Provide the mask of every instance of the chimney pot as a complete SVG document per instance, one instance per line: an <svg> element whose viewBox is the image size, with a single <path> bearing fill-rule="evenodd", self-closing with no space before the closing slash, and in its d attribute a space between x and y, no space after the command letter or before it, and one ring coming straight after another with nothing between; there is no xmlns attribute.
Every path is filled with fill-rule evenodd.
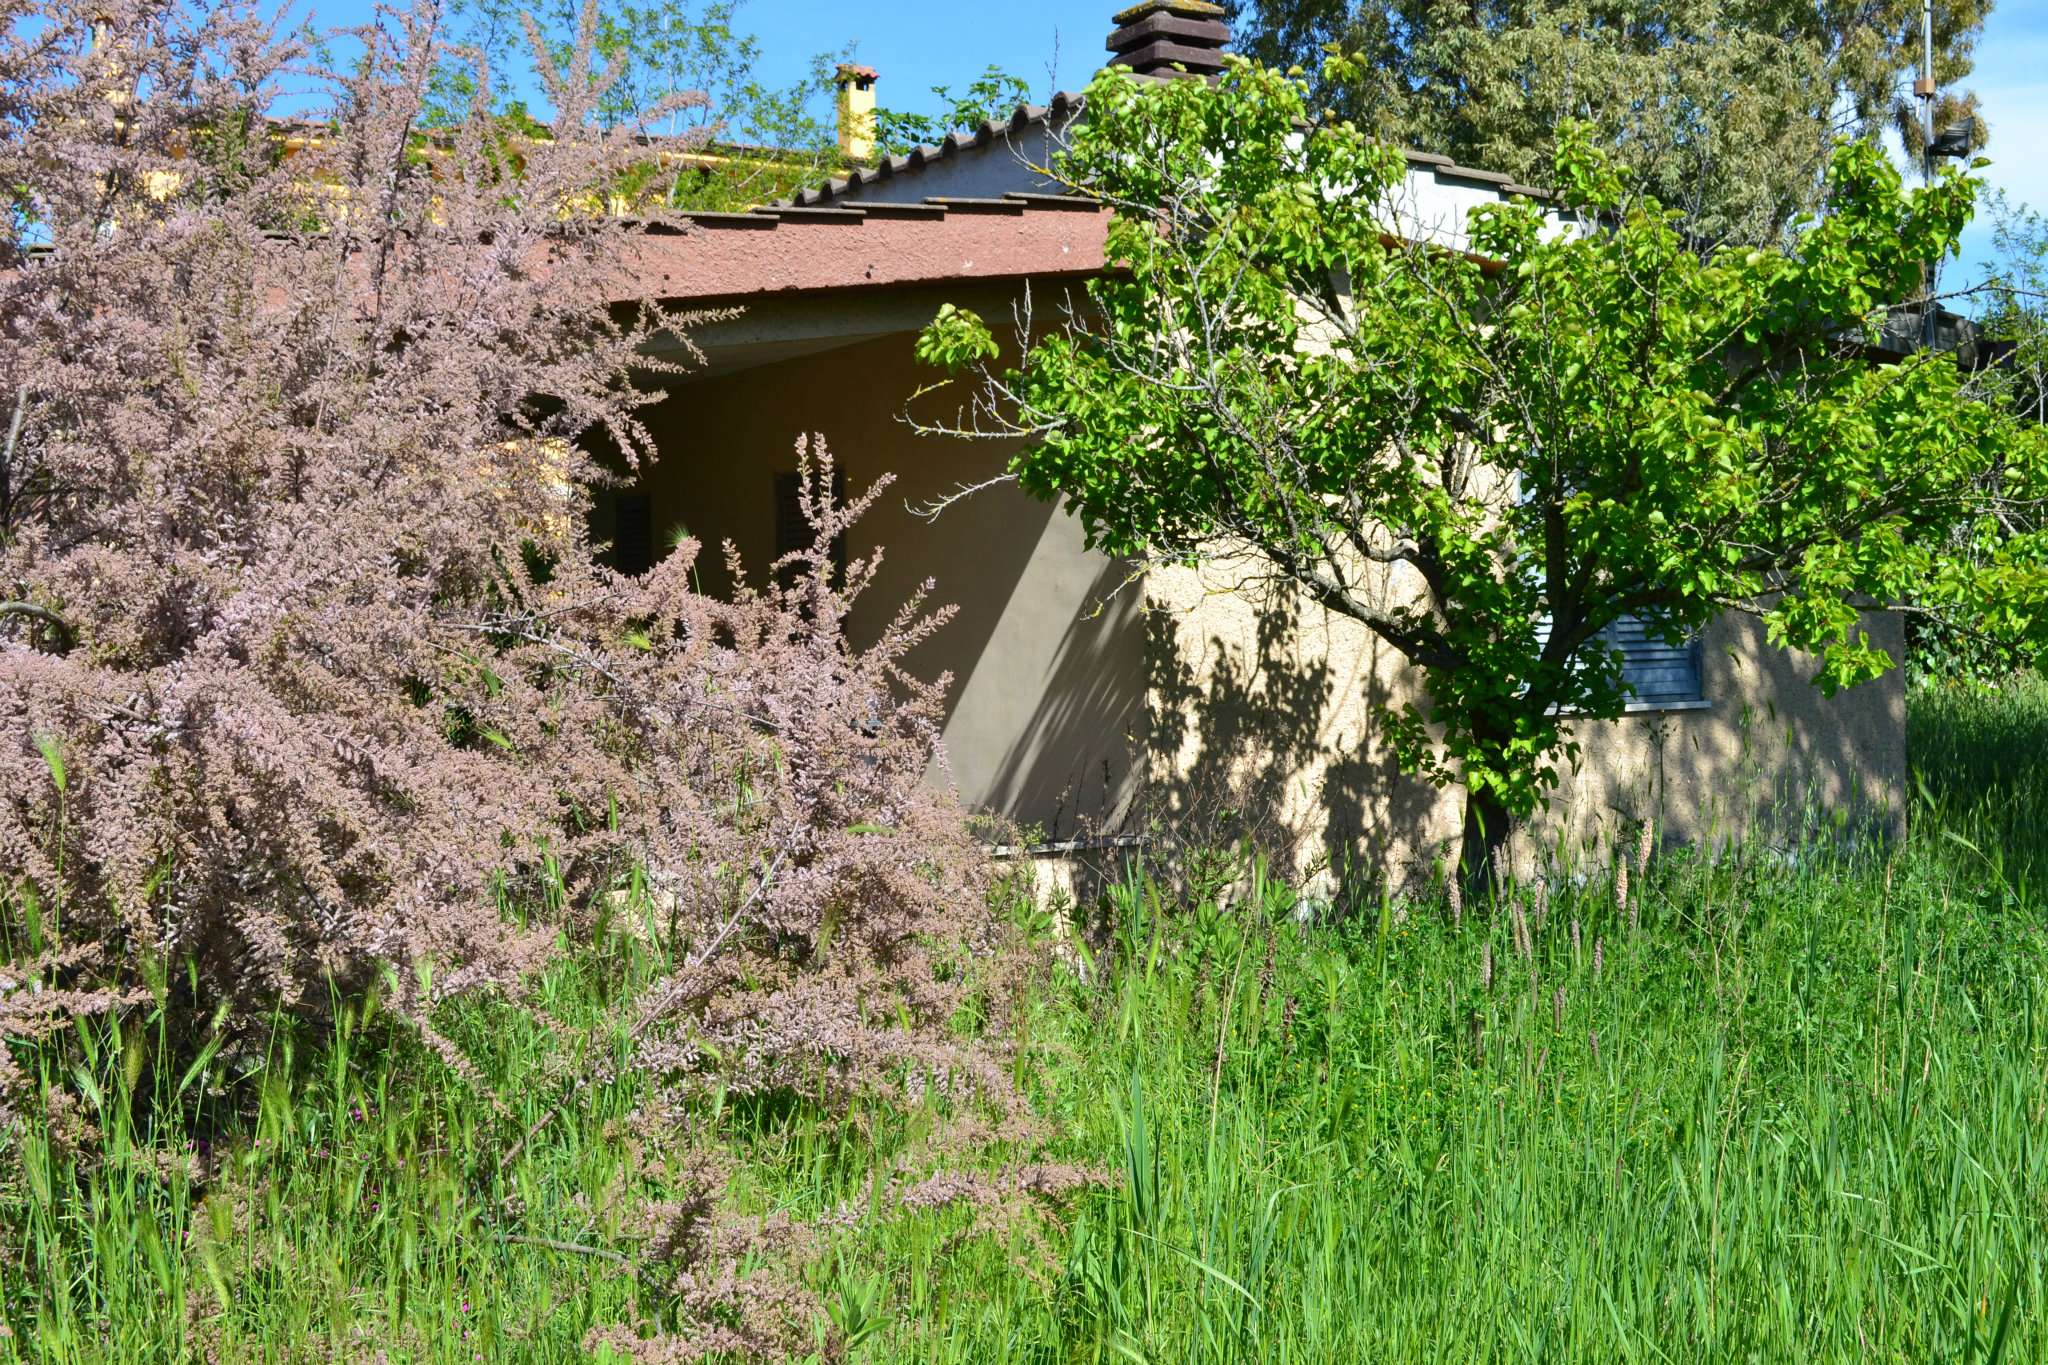
<svg viewBox="0 0 2048 1365"><path fill-rule="evenodd" d="M1114 55L1110 64L1127 67L1139 75L1170 75L1213 76L1223 69L1224 49L1231 37L1223 7L1208 0L1143 0L1116 13L1106 46Z"/></svg>
<svg viewBox="0 0 2048 1365"><path fill-rule="evenodd" d="M838 151L848 161L865 162L872 160L875 153L876 96L873 90L880 74L873 67L842 62L836 69L837 100Z"/></svg>

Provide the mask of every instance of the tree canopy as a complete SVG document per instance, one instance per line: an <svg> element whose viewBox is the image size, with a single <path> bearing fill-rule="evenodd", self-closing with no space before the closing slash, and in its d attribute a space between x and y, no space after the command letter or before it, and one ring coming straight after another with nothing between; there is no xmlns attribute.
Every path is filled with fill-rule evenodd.
<svg viewBox="0 0 2048 1365"><path fill-rule="evenodd" d="M1098 76L1059 174L1114 207L1105 271L1062 327L1024 337L1021 358L1004 365L982 320L950 309L923 336L927 360L981 372L974 430L1030 435L1011 472L1034 495L1064 498L1098 549L1146 562L1232 561L1368 628L1419 669L1427 701L1382 712L1383 729L1407 770L1467 789L1465 871L1484 872L1511 823L1539 809L1571 753L1573 717L1616 717L1629 697L1605 630L1628 617L1675 643L1730 609L1760 615L1773 642L1818 654L1817 685L1833 693L1896 665L1865 630L1865 609L1908 599L2006 636L2038 631L2048 578L2031 512L2048 476L2039 433L1976 395L1946 357L1888 358L1872 348L1886 305L1916 292L1922 266L1953 250L1979 185L1960 172L1913 191L1874 142L1843 142L1831 155L1824 211L1789 246L1696 251L1675 210L1633 195L1584 123L1559 128L1551 203L1523 198L1476 207L1460 241L1419 241L1403 213L1406 159L1347 119L1311 120L1309 82L1236 58L1216 84ZM1323 85L1359 79L1358 64L1333 58Z"/></svg>
<svg viewBox="0 0 2048 1365"><path fill-rule="evenodd" d="M954 130L976 128L986 121L1005 122L1030 96L1027 82L993 63L956 95L951 86L939 85L930 88L937 112L927 113L883 106L876 111L877 155L890 156L903 154L922 144L936 144Z"/></svg>
<svg viewBox="0 0 2048 1365"><path fill-rule="evenodd" d="M1584 120L1633 181L1686 214L1693 230L1708 240L1770 241L1796 214L1817 204L1832 140L1895 129L1915 153L1921 137L1911 86L1921 53L1921 0L1328 0L1234 0L1233 13L1242 50L1274 65L1318 65L1323 45L1334 44L1362 60L1318 81L1317 96L1375 133L1540 184L1556 148L1552 132L1564 120ZM1966 78L1991 0L1943 0L1934 7L1937 80L1945 90ZM1975 99L1965 91L1942 98L1937 128L1974 115Z"/></svg>

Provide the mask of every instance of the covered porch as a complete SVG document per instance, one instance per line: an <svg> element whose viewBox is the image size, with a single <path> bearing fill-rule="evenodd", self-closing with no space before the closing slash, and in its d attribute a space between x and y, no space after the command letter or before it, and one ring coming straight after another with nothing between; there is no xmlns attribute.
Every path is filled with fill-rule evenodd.
<svg viewBox="0 0 2048 1365"><path fill-rule="evenodd" d="M1133 817L1140 780L1146 675L1142 595L1117 563L1084 548L1076 521L1007 484L984 490L929 518L918 511L957 488L999 475L1015 445L919 434L904 419L910 396L938 376L914 360L915 334L948 301L1003 320L1029 291L1039 307L1099 267L1105 214L1081 202L1015 199L869 210L795 210L700 217L681 233L653 237L622 288L690 307L742 310L688 333L703 362L667 384L668 398L644 414L660 448L655 465L599 502L596 529L623 568L641 567L687 534L705 545L699 563L708 591L731 590L722 543L730 542L757 583L776 556L811 539L793 497L799 437L823 438L849 497L889 474L894 480L848 539L849 559L883 549L881 573L850 619L854 644L874 640L901 604L929 579L932 604L954 604L958 614L908 661L922 677L952 676L945 730L946 768L932 777L955 785L966 807L1015 820L1035 841L1120 832ZM952 399L926 415L952 416Z"/></svg>

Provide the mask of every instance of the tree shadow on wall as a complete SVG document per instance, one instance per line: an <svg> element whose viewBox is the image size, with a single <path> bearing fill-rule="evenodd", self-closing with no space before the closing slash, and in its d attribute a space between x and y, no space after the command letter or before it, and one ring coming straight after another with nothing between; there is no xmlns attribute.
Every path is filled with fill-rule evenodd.
<svg viewBox="0 0 2048 1365"><path fill-rule="evenodd" d="M1432 869L1415 867L1411 851L1427 846L1442 798L1429 786L1404 776L1375 736L1374 708L1391 700L1385 674L1396 664L1376 638L1362 643L1356 666L1333 667L1329 652L1304 648L1301 609L1289 594L1259 604L1249 648L1212 633L1196 650L1173 609L1153 602L1146 613L1146 662L1150 709L1145 822L1170 864L1216 850L1236 848L1259 855L1280 872L1330 884L1345 904L1356 904L1390 883L1403 888ZM1330 621L1329 630L1352 631L1351 623Z"/></svg>
<svg viewBox="0 0 2048 1365"><path fill-rule="evenodd" d="M1129 570L1122 563L1104 562L1081 599L1087 605L1067 620L1030 716L989 782L989 805L1001 810L1024 813L1045 841L1094 839L1126 834L1136 797L1130 738L1144 708L1144 673L1138 592L1125 586Z"/></svg>
<svg viewBox="0 0 2048 1365"><path fill-rule="evenodd" d="M1814 842L1885 845L1903 834L1905 772L1903 684L1894 675L1826 699L1810 681L1817 661L1770 644L1759 626L1745 619L1718 622L1703 657L1703 694L1713 703L1708 709L1667 715L1652 713L1591 725L1580 737L1586 751L1573 784L1573 810L1558 823L1573 826L1564 858L1600 857L1616 836L1646 818L1654 820L1661 844L1695 846L1717 856L1737 847L1784 853ZM1621 757L1640 758L1641 768L1626 766Z"/></svg>

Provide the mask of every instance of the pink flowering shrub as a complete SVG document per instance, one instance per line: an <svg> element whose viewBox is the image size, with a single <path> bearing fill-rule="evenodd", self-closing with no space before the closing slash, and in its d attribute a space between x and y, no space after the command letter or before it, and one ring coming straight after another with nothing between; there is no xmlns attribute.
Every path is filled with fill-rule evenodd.
<svg viewBox="0 0 2048 1365"><path fill-rule="evenodd" d="M489 111L488 72L468 119L426 132L421 114L441 47L430 5L342 36L332 71L241 6L0 0L0 179L15 195L0 250L0 1025L17 1038L151 996L179 1020L253 1030L277 1007L309 1018L379 980L453 1065L467 1065L428 1023L436 1002L481 989L516 997L565 931L584 933L642 876L676 971L636 1007L634 1059L683 1094L710 1074L732 1088L951 1087L1011 1102L997 1057L951 1030L964 1010L998 1010L1006 951L987 907L984 863L950 800L922 781L937 752L942 686L906 674L902 657L945 616L911 601L871 646L850 646L842 626L879 557L834 570L827 547L876 492L843 507L807 497L818 543L724 602L695 591L688 543L639 578L604 568L585 526L597 442L635 464L653 455L635 410L661 396L647 341L689 326L621 283L620 248L645 227L605 210L636 145L590 118L606 84L584 56L539 67L554 113L549 137L509 140ZM270 117L286 78L326 92L329 107L287 126ZM830 489L829 457L819 443L805 462ZM0 1049L0 1090L22 1079Z"/></svg>
<svg viewBox="0 0 2048 1365"><path fill-rule="evenodd" d="M57 1046L82 1015L129 1022L148 1010L179 1065L222 1031L259 1043L278 1010L317 1030L332 1004L376 993L480 1092L491 1082L432 1022L437 1005L473 993L526 1003L537 968L629 918L669 968L565 1055L595 1058L526 1080L540 1113L472 1162L506 1167L589 1087L631 1068L647 1143L701 1176L688 1199L649 1202L634 1264L667 1298L614 1344L651 1359L794 1350L811 1340L817 1305L794 1272L852 1212L804 1225L743 1211L683 1110L697 1090L796 1092L812 1104L931 1097L936 1134L886 1177L931 1206L1056 1200L1091 1173L945 1175L957 1153L1035 1136L999 1040L1026 960L991 909L988 865L952 799L934 784L945 681L913 677L903 660L947 615L918 596L859 647L844 628L881 555L836 566L831 548L881 488L840 504L822 440L798 446L815 545L776 564L734 567L731 601L696 591L692 542L637 577L606 568L586 528L601 448L634 466L655 456L636 411L661 397L662 362L693 321L636 296L625 261L643 224L608 211L644 144L596 130L606 79L589 64L594 9L566 63L536 57L554 115L549 137L513 136L490 113L488 72L466 120L427 130L422 113L442 48L431 3L334 39L334 70L238 4L0 2L0 181L13 197L0 231L0 1124L33 1111L49 1135L82 1112L60 1088L32 1095L28 1049ZM271 116L285 83L326 93L327 107L287 124Z"/></svg>
<svg viewBox="0 0 2048 1365"><path fill-rule="evenodd" d="M517 183L505 182L495 126L481 114L429 143L418 119L436 48L426 17L356 33L361 63L325 78L334 108L285 139L266 119L279 82L307 56L241 8L95 2L11 8L0 65L6 105L0 176L20 189L0 259L0 400L9 432L0 486L0 853L11 915L35 908L69 943L103 943L123 970L197 982L188 1005L307 1008L391 965L410 990L433 963L433 992L516 983L546 952L547 936L508 925L487 893L494 874L524 865L564 823L551 775L494 723L508 705L537 705L549 686L461 627L486 604L534 591L534 565L579 556L586 467L572 440L595 426L640 449L629 370L658 313L619 319L594 306L616 222L558 208L603 178L607 145L582 131L574 98Z"/></svg>

